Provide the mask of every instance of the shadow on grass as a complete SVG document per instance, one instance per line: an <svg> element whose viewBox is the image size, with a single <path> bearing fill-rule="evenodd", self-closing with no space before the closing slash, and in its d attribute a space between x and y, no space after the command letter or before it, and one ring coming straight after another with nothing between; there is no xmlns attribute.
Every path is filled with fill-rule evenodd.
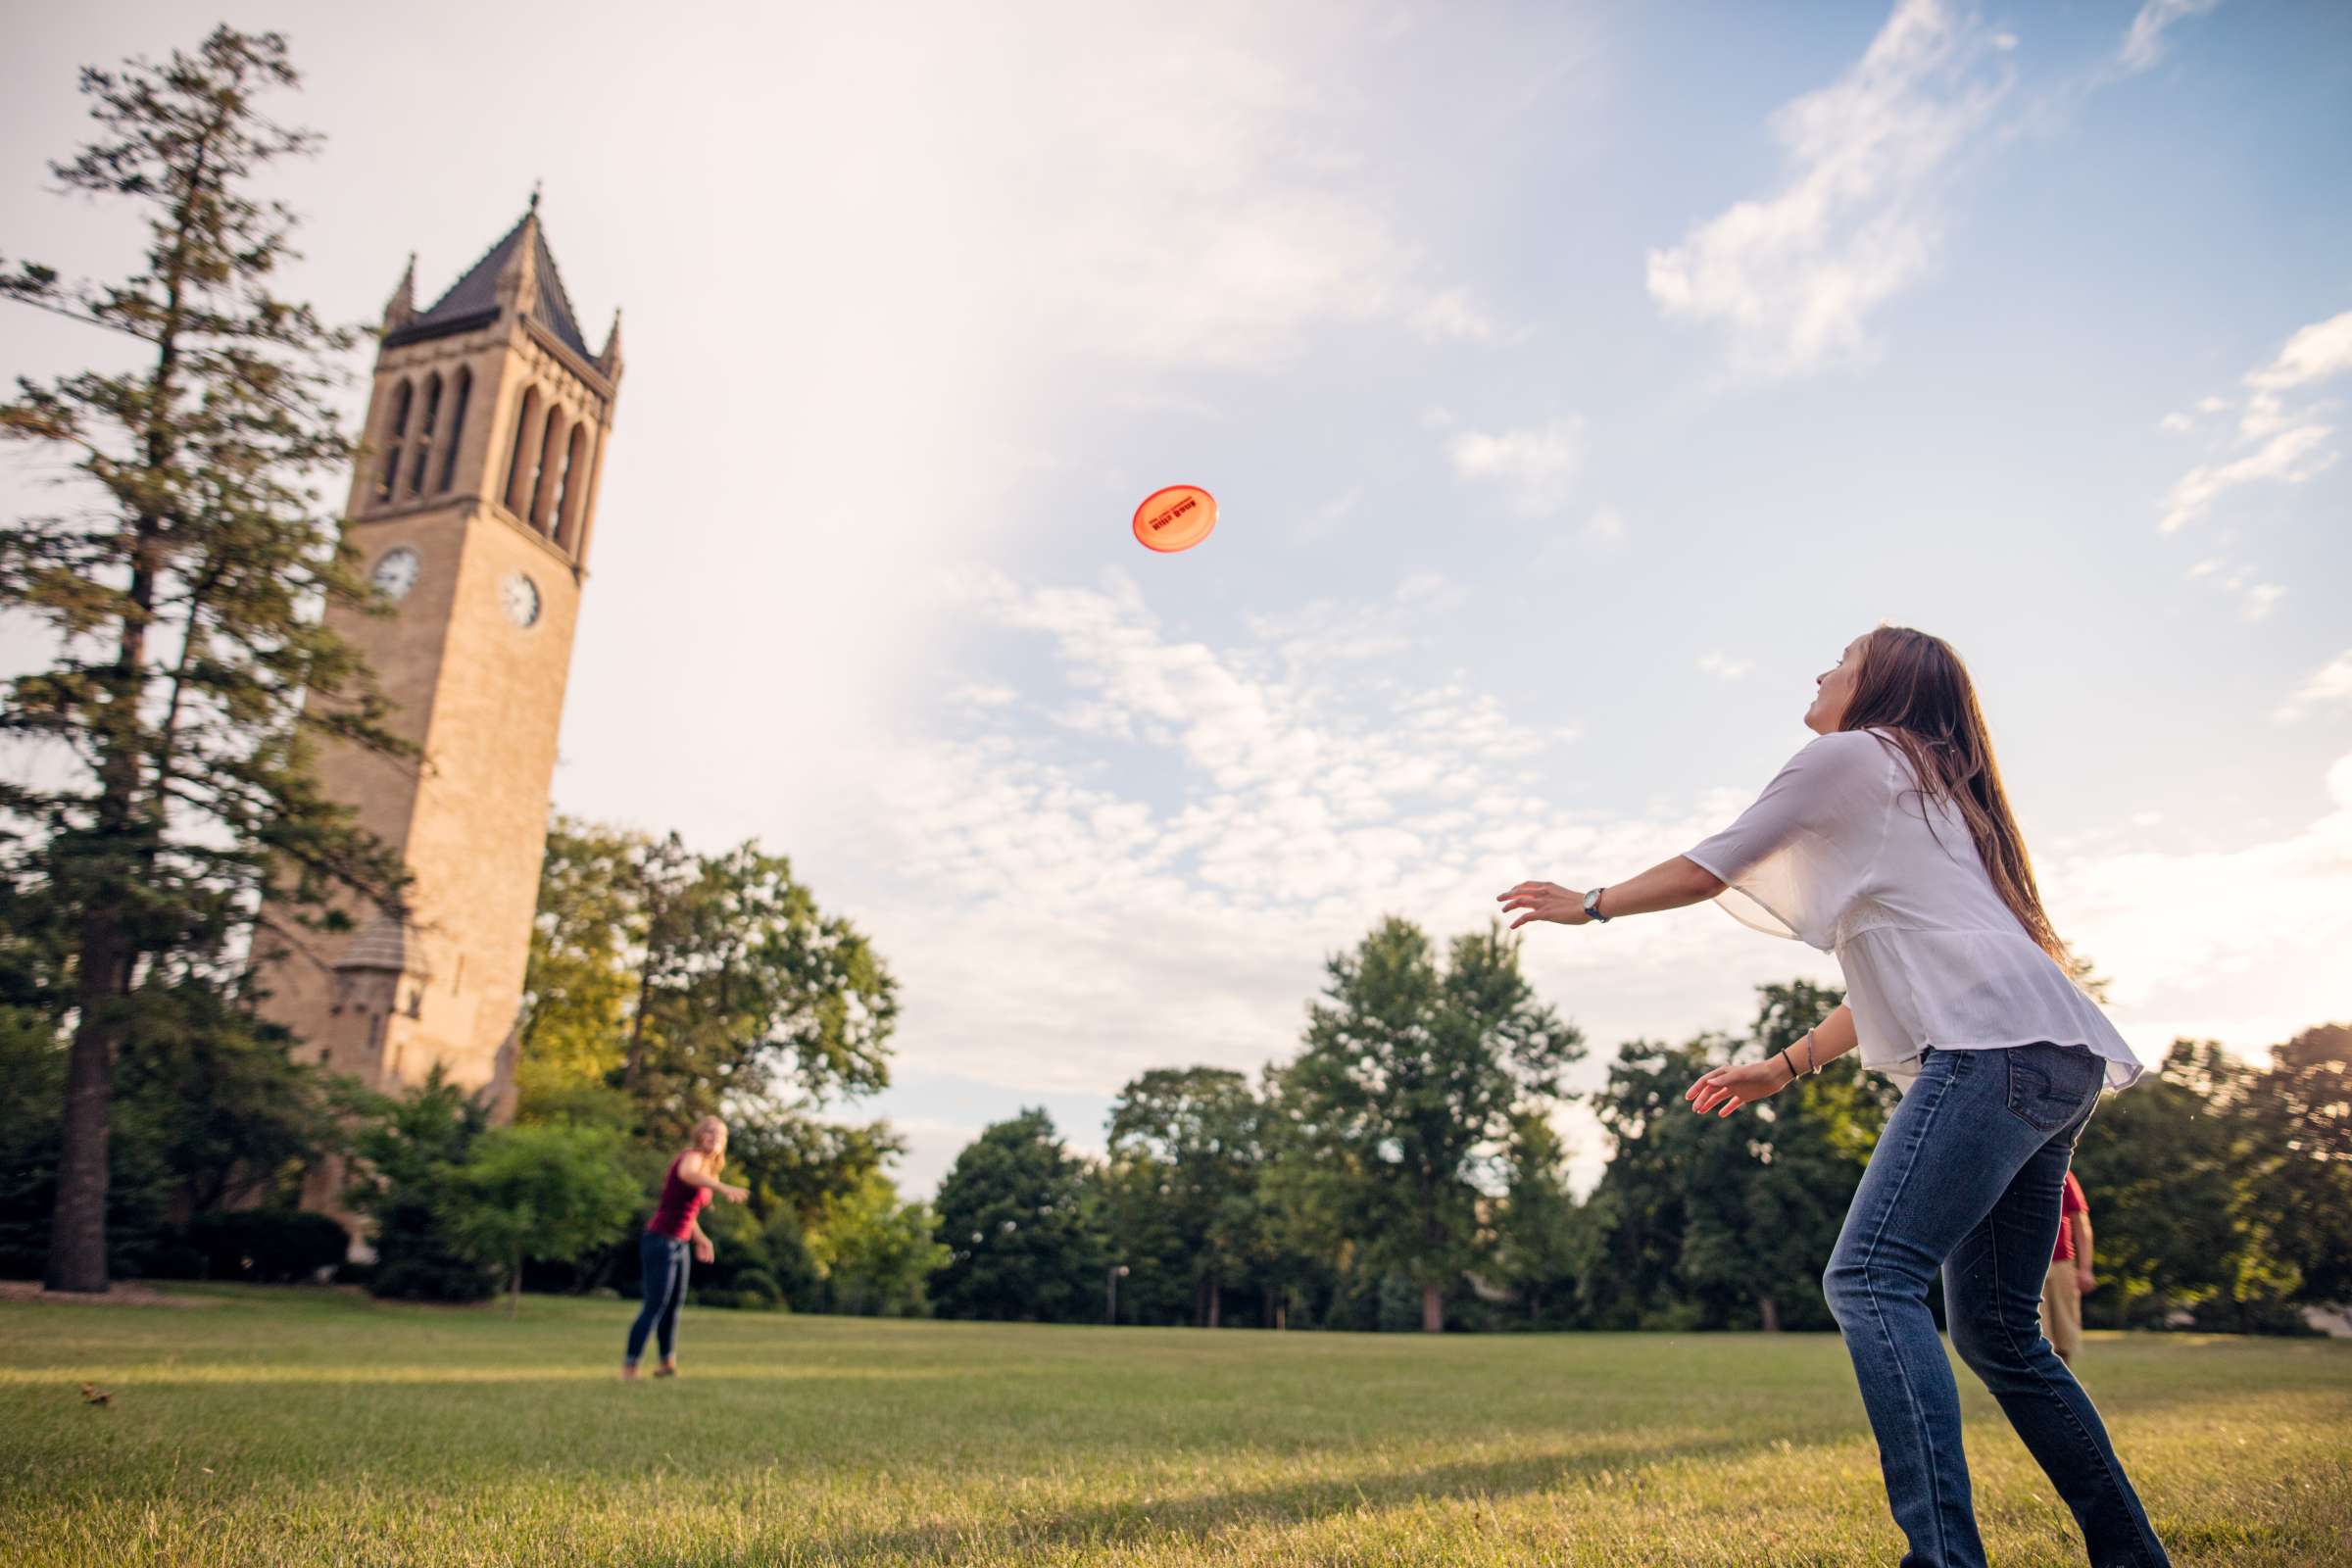
<svg viewBox="0 0 2352 1568"><path fill-rule="evenodd" d="M945 1562L997 1561L1084 1547L1116 1550L1202 1541L1233 1528L1311 1526L1321 1520L1363 1511L1387 1512L1425 1503L1505 1498L1555 1491L1581 1483L1602 1487L1637 1502L1646 1490L1648 1470L1675 1461L1741 1458L1793 1445L1775 1437L1711 1438L1672 1443L1605 1443L1574 1449L1305 1479L1286 1484L1163 1495L963 1525L947 1524L794 1538L794 1554L821 1561L903 1560ZM711 1563L749 1567L775 1562L773 1543L749 1551L713 1557Z"/></svg>

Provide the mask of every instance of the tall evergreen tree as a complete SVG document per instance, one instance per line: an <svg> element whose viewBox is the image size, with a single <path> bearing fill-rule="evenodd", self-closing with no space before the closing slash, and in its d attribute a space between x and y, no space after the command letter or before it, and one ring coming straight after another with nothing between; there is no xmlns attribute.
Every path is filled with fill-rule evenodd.
<svg viewBox="0 0 2352 1568"><path fill-rule="evenodd" d="M338 887L383 902L398 895L398 861L317 790L309 762L325 736L396 756L383 706L355 652L318 622L320 604L370 599L314 482L341 470L353 456L327 405L334 357L354 340L273 291L296 220L254 187L272 163L313 150L317 137L269 120L258 101L298 81L281 37L220 27L194 52L82 74L99 138L51 170L68 191L127 201L145 215L142 261L119 282L71 286L43 265L0 266L0 297L71 317L142 344L137 368L24 382L0 411L0 435L74 475L74 503L0 527L0 604L44 622L54 639L47 664L10 683L0 734L59 755L71 765L27 770L0 788L0 808L16 832L0 846L0 873L46 888L74 931L74 1022L47 1280L55 1290L107 1289L105 1217L113 1062L136 1025L133 993L147 967L175 954L226 952L248 937L265 882L276 876L292 907L321 909Z"/></svg>

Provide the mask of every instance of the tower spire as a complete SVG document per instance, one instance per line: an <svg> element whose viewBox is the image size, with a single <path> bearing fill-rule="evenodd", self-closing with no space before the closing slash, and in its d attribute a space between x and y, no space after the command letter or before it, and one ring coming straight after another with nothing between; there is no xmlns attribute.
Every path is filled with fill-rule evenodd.
<svg viewBox="0 0 2352 1568"><path fill-rule="evenodd" d="M411 251L405 270L385 309L382 328L389 333L415 318L415 276L416 253Z"/></svg>
<svg viewBox="0 0 2352 1568"><path fill-rule="evenodd" d="M604 373L609 380L617 382L622 365L621 340L621 309L616 306L606 344L596 362L598 369Z"/></svg>
<svg viewBox="0 0 2352 1568"><path fill-rule="evenodd" d="M518 315L533 315L538 301L537 258L539 251L538 188L534 186L528 209L519 226L519 232L496 279L496 297L501 308Z"/></svg>

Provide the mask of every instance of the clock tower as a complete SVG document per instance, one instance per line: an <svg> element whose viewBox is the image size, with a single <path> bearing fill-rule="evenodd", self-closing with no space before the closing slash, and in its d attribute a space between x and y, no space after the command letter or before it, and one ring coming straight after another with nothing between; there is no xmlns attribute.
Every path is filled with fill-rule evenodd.
<svg viewBox="0 0 2352 1568"><path fill-rule="evenodd" d="M466 1090L490 1087L511 1106L518 1016L544 848L560 718L621 364L618 313L601 353L587 348L548 246L534 198L524 217L430 308L416 309L413 259L387 308L344 532L392 612L329 609L328 623L363 654L395 710L390 724L418 749L414 763L330 744L318 759L322 792L355 808L361 825L401 854L414 878L405 910L355 909L353 933L321 937L283 919L266 920L260 970L265 1012L293 1030L302 1056L389 1092L420 1083L435 1065Z"/></svg>

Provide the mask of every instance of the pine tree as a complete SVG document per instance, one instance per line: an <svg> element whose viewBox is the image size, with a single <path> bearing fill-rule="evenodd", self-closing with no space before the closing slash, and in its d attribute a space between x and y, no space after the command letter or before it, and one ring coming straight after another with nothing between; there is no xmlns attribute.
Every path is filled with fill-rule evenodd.
<svg viewBox="0 0 2352 1568"><path fill-rule="evenodd" d="M81 74L100 136L51 171L67 192L127 201L143 214L148 235L139 264L121 282L73 285L36 264L0 265L0 296L85 322L140 343L137 368L24 381L0 409L0 437L31 449L36 464L66 472L67 506L0 527L0 605L43 622L54 638L50 662L10 684L0 733L50 761L0 787L0 875L44 888L72 929L75 1016L47 1282L53 1290L106 1290L105 1216L113 1061L135 1026L134 993L146 972L191 953L223 954L250 940L262 890L274 877L292 907L322 912L337 888L380 902L399 897L399 862L318 791L310 763L327 737L400 756L362 660L319 622L323 604L370 599L315 483L353 458L328 405L336 357L355 339L272 291L296 218L253 189L270 164L315 150L317 137L267 119L256 99L298 84L282 37L221 27L193 52Z"/></svg>

